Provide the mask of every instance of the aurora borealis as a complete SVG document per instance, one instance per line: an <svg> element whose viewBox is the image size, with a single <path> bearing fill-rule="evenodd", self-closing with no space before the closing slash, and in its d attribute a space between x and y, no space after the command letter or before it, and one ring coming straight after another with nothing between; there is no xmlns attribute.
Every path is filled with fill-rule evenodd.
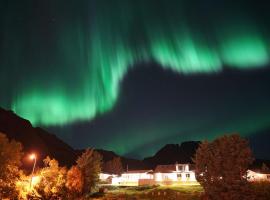
<svg viewBox="0 0 270 200"><path fill-rule="evenodd" d="M35 126L54 127L62 138L71 138L75 137L71 130L75 131L72 125L83 123L92 125L97 117L105 116L113 112L115 107L121 105L121 90L123 81L134 68L143 64L147 66L154 62L167 73L172 72L181 78L197 76L206 77L222 76L225 70L240 70L240 76L252 70L268 70L270 55L269 4L252 1L212 0L78 0L65 1L61 0L31 0L27 1L15 0L5 0L0 3L1 18L0 25L0 69L1 91L0 106L13 110L19 115L31 121ZM243 127L244 123L254 118L247 119L237 111L238 123L202 130L199 128L213 121L213 115L204 110L205 120L198 119L198 111L183 124L178 125L180 117L176 114L175 118L168 114L160 113L159 126L150 129L145 141L141 141L141 135L136 133L136 128L141 132L147 132L146 126L138 127L126 122L131 128L113 130L118 135L105 133L111 131L107 129L98 131L101 138L107 138L105 142L101 139L95 140L93 135L85 136L86 140L82 146L95 145L114 150L122 154L132 152L141 145L152 143L165 137L173 138L178 140L191 139L203 139L202 135L186 137L184 132L189 132L189 128L197 124L198 132L205 132L206 138L227 130L238 131L245 135L255 131L265 129L270 121L268 116L270 111L267 103L259 105L260 99L269 100L269 95L263 93L268 90L267 81L263 84L256 81L255 88L267 87L254 100L254 109L247 114L259 119L252 128ZM133 142L126 147L120 145L127 135L131 136ZM221 113L225 113L231 104L225 101L215 108L226 107ZM168 133L168 123L173 130ZM149 120L154 116L148 116L145 121ZM231 107L240 106L239 102ZM182 131L183 135L174 135ZM185 98L184 93L178 93ZM172 119L171 124L166 119ZM78 148L79 142L74 142ZM266 106L262 112L262 105ZM84 130L88 129L86 125Z"/></svg>

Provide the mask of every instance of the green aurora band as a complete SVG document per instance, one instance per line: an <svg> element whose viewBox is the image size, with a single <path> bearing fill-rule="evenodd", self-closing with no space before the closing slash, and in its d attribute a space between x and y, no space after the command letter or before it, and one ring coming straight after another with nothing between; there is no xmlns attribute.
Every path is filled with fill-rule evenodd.
<svg viewBox="0 0 270 200"><path fill-rule="evenodd" d="M41 5L34 1L24 2L17 0L16 4L4 3L1 10L1 33L0 70L1 90L8 96L0 99L0 104L10 108L36 125L63 125L82 120L90 120L99 114L109 111L116 104L120 89L121 81L131 68L142 62L156 62L163 67L185 75L197 73L218 73L225 67L244 69L263 67L269 64L270 54L268 31L263 28L263 20L259 23L255 23L255 18L249 17L248 9L241 5L232 10L233 3L229 1L226 6L204 7L205 1L170 1L161 1L157 4L155 0L117 0L108 1L104 0L79 1L48 1ZM16 81L7 86L11 76ZM43 11L42 16L38 14Z"/></svg>

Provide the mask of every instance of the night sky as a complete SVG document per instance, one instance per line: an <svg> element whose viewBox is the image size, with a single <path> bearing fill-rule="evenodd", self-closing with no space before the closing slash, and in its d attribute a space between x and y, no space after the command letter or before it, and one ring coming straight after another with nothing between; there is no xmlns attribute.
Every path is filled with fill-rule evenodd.
<svg viewBox="0 0 270 200"><path fill-rule="evenodd" d="M96 147L114 151L122 155L139 158L151 155L167 143L178 143L188 140L212 139L225 133L237 132L250 139L257 157L267 157L267 142L270 138L270 55L270 4L265 1L237 0L75 0L64 1L60 0L1 0L0 5L0 106L12 110L19 115L29 120L36 126L40 126L53 132L75 148Z"/></svg>

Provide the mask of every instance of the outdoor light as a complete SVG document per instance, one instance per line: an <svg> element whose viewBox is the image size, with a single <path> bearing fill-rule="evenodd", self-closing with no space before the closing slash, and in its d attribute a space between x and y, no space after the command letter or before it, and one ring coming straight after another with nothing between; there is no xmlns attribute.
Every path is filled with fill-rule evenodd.
<svg viewBox="0 0 270 200"><path fill-rule="evenodd" d="M33 152L29 157L30 160L32 160L36 159L36 156Z"/></svg>
<svg viewBox="0 0 270 200"><path fill-rule="evenodd" d="M34 162L31 175L30 182L30 189L31 189L33 178L33 176L36 164L36 154L32 153L33 154L30 154L29 158L31 159L29 160L34 160Z"/></svg>

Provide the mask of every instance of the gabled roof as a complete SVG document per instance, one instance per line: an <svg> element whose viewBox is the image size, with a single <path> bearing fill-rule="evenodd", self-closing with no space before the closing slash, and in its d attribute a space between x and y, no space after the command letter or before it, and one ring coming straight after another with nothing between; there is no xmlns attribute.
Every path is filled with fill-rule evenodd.
<svg viewBox="0 0 270 200"><path fill-rule="evenodd" d="M261 169L250 169L246 171L252 171L252 172L266 175L270 175L270 171L265 171Z"/></svg>
<svg viewBox="0 0 270 200"><path fill-rule="evenodd" d="M176 165L174 164L170 164L172 165L159 165L155 168L154 172L157 173L170 173L174 171L176 171Z"/></svg>
<svg viewBox="0 0 270 200"><path fill-rule="evenodd" d="M157 166L154 171L156 173L168 173L175 172L176 170L176 165L178 165L180 168L180 166L189 165L189 169L190 171L195 170L195 165L191 164L187 164L187 163L185 164L177 164L163 165L157 165ZM181 169L180 170L181 172Z"/></svg>
<svg viewBox="0 0 270 200"><path fill-rule="evenodd" d="M142 173L153 173L153 170L129 170L129 171L122 173L125 174L129 174Z"/></svg>

